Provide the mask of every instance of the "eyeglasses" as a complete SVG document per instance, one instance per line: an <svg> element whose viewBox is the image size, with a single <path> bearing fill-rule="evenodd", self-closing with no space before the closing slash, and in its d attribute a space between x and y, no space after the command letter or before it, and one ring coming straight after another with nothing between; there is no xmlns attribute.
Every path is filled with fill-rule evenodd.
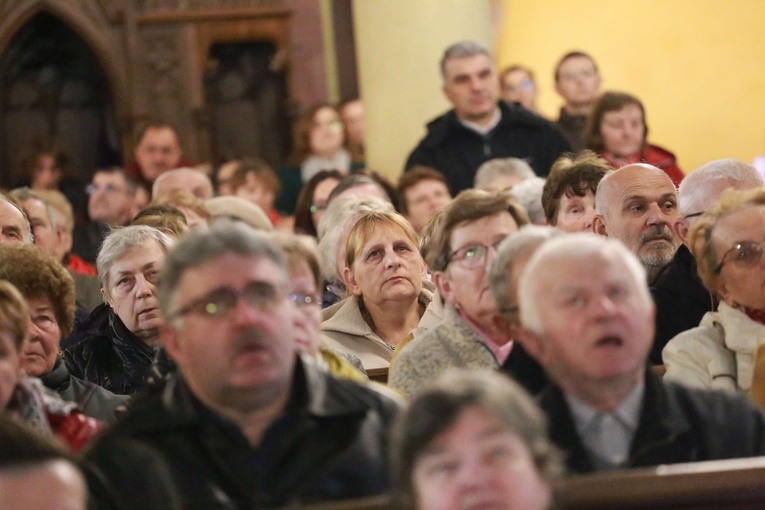
<svg viewBox="0 0 765 510"><path fill-rule="evenodd" d="M113 186L109 184L100 187L93 184L88 184L85 189L87 195L92 195L100 191L101 191L107 194L110 194L123 191L122 189Z"/></svg>
<svg viewBox="0 0 765 510"><path fill-rule="evenodd" d="M318 295L297 292L290 295L290 299L297 306L302 307L306 307L320 304L319 297Z"/></svg>
<svg viewBox="0 0 765 510"><path fill-rule="evenodd" d="M224 317L233 311L240 299L249 306L261 311L270 311L284 296L284 289L265 282L255 281L247 284L240 292L228 287L223 287L216 289L184 306L171 316L171 320L192 313L210 317Z"/></svg>
<svg viewBox="0 0 765 510"><path fill-rule="evenodd" d="M701 216L706 211L702 211L700 212L692 213L684 216L685 219Z"/></svg>
<svg viewBox="0 0 765 510"><path fill-rule="evenodd" d="M467 246L452 252L449 257L449 263L455 262L466 268L474 268L479 267L485 264L488 253L491 248L496 250L502 240L500 240L491 245L476 244Z"/></svg>
<svg viewBox="0 0 765 510"><path fill-rule="evenodd" d="M505 85L504 89L509 92L513 92L517 90L532 90L534 87L534 82L529 79L525 79L516 85L510 85L512 84Z"/></svg>
<svg viewBox="0 0 765 510"><path fill-rule="evenodd" d="M311 213L312 214L316 214L317 212L324 211L328 208L326 204L312 204L309 209Z"/></svg>
<svg viewBox="0 0 765 510"><path fill-rule="evenodd" d="M726 262L730 261L736 266L744 268L751 267L759 263L761 259L763 249L762 247L765 242L744 241L736 244L729 250L725 253L721 261L714 270L714 274L719 274Z"/></svg>

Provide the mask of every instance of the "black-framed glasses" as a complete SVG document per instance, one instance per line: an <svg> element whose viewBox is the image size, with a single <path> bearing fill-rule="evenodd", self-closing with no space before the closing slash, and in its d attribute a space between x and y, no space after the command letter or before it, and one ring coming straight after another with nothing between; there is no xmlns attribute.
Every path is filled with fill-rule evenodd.
<svg viewBox="0 0 765 510"><path fill-rule="evenodd" d="M228 287L217 288L186 305L171 315L171 320L191 313L211 317L225 317L235 309L240 299L253 308L262 311L270 311L285 295L284 289L263 281L254 281L247 284L242 290L238 291Z"/></svg>
<svg viewBox="0 0 765 510"><path fill-rule="evenodd" d="M692 213L684 216L685 219L701 216L706 211L702 211L700 212Z"/></svg>
<svg viewBox="0 0 765 510"><path fill-rule="evenodd" d="M449 263L455 262L466 268L474 268L479 267L485 264L489 250L493 248L495 251L503 239L491 245L477 244L473 244L459 249L453 252L449 256Z"/></svg>
<svg viewBox="0 0 765 510"><path fill-rule="evenodd" d="M719 274L726 263L730 262L739 267L751 267L759 263L762 257L763 245L765 242L745 241L736 244L724 254L720 263L714 269L714 274Z"/></svg>

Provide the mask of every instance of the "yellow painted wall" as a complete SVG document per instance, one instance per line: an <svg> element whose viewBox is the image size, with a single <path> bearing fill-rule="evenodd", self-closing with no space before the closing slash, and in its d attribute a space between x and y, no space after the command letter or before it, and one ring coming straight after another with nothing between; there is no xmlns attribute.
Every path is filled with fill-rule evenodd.
<svg viewBox="0 0 765 510"><path fill-rule="evenodd" d="M572 49L580 49L592 54L598 62L603 80L602 90L623 90L638 96L645 104L650 131L649 140L676 152L682 170L689 172L711 159L730 157L751 161L757 154L765 152L765 0L504 0L496 42L497 60L500 67L520 62L535 70L540 94L538 102L543 114L555 119L561 102L554 90L553 68L560 56Z"/></svg>
<svg viewBox="0 0 765 510"><path fill-rule="evenodd" d="M354 24L361 94L365 104L365 119L367 162L369 167L396 179L402 170L406 157L425 133L425 123L451 107L442 94L438 63L445 48L452 43L464 39L478 40L488 45L492 44L491 4L490 0L353 0Z"/></svg>

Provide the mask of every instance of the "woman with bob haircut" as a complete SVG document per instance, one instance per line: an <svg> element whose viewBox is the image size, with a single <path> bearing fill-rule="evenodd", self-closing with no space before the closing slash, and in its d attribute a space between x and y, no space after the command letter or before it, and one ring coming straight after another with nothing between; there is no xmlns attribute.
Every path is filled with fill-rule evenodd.
<svg viewBox="0 0 765 510"><path fill-rule="evenodd" d="M551 508L553 501L552 484L561 477L563 469L560 453L548 439L545 418L530 396L509 378L488 370L449 370L416 395L405 410L399 414L392 430L392 475L395 508L423 510L454 510L466 508L489 508L521 510L543 510Z"/></svg>
<svg viewBox="0 0 765 510"><path fill-rule="evenodd" d="M615 169L634 163L646 163L662 169L671 179L677 187L685 175L677 165L675 156L672 152L647 142L648 129L644 106L637 97L623 92L606 92L597 101L585 129L586 147L605 159Z"/></svg>
<svg viewBox="0 0 765 510"><path fill-rule="evenodd" d="M350 296L323 311L322 332L334 343L328 343L329 347L359 356L366 370L388 367L396 346L405 339L417 325L425 309L432 299L432 293L422 287L426 276L426 267L418 248L418 238L408 221L398 213L382 212L370 212L356 221L347 238L343 279Z"/></svg>
<svg viewBox="0 0 765 510"><path fill-rule="evenodd" d="M667 379L696 387L718 389L745 394L751 391L757 350L765 341L765 269L762 258L763 242L765 238L765 187L747 191L728 190L722 193L719 203L705 212L689 231L688 245L696 261L698 272L704 286L721 299L717 311L707 312L698 327L680 333L667 343L662 353Z"/></svg>

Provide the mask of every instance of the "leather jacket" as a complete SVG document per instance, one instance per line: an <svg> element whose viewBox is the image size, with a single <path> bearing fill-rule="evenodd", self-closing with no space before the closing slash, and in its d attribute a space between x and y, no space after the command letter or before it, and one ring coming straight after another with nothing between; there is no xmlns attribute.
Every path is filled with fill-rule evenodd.
<svg viewBox="0 0 765 510"><path fill-rule="evenodd" d="M76 334L85 336L85 339L62 352L62 357L71 375L100 386L118 395L130 395L138 392L145 387L156 350L131 333L108 304L104 303L93 310L83 323L79 325Z"/></svg>
<svg viewBox="0 0 765 510"><path fill-rule="evenodd" d="M162 390L140 395L133 400L131 410L97 440L86 454L86 471L91 491L91 509L148 508L219 510L293 507L301 504L381 495L389 489L387 461L388 431L399 402L371 386L333 378L309 362L296 361L291 393L282 415L276 418L263 434L260 444L252 447L238 427L199 402L180 375L170 375Z"/></svg>

